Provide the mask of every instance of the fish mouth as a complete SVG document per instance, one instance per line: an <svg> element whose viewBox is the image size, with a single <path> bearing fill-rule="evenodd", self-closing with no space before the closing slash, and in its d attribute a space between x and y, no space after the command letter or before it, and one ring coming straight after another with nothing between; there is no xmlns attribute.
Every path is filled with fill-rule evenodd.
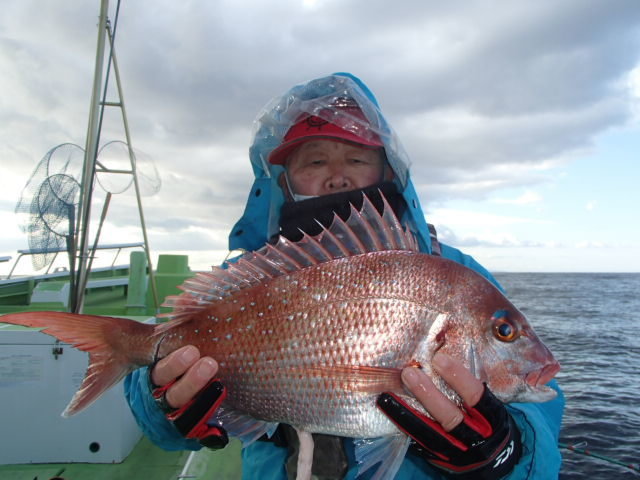
<svg viewBox="0 0 640 480"><path fill-rule="evenodd" d="M557 395L557 391L546 385L556 374L560 369L560 365L556 362L545 365L540 369L528 373L525 377L524 388L520 395L518 395L510 401L523 402L546 402L554 399Z"/></svg>
<svg viewBox="0 0 640 480"><path fill-rule="evenodd" d="M525 378L525 381L527 384L535 389L539 389L545 386L549 381L553 379L560 369L560 366L558 362L554 362L546 365L539 370L534 371L527 374Z"/></svg>

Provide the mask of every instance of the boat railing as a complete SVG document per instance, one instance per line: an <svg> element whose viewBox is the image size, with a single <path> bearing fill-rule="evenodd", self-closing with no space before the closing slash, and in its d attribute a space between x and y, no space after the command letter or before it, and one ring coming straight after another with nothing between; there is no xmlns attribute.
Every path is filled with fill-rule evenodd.
<svg viewBox="0 0 640 480"><path fill-rule="evenodd" d="M18 264L23 257L27 257L33 255L48 253L53 253L54 256L47 269L44 275L48 275L52 265L53 265L58 254L68 251L64 248L55 248L53 249L22 249L17 251L18 255L15 260L9 273L5 278L5 280L11 279L12 276ZM105 244L96 246L96 250L116 250L111 266L114 267L120 253L123 249L136 248L144 248L144 242L136 242L133 243ZM0 262L8 261L12 258L10 257L0 257Z"/></svg>

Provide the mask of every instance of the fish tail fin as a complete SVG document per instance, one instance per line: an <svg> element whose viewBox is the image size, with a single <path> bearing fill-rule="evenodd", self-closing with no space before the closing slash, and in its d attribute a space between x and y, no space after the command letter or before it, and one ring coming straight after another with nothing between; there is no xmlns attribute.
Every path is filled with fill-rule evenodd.
<svg viewBox="0 0 640 480"><path fill-rule="evenodd" d="M152 363L155 352L155 345L158 340L154 334L155 326L122 318L44 311L11 314L0 316L0 322L29 327L43 328L42 332L52 336L89 354L89 365L85 376L80 387L63 413L64 417L70 416L84 409L133 370L143 365Z"/></svg>

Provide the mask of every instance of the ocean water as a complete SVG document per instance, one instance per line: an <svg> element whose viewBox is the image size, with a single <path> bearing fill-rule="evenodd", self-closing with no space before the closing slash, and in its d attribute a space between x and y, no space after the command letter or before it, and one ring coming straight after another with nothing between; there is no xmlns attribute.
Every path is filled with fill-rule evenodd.
<svg viewBox="0 0 640 480"><path fill-rule="evenodd" d="M566 408L559 442L572 445L587 441L586 449L595 454L628 464L640 465L640 274L532 273L497 273L496 277L507 291L509 298L527 317L540 337L560 362L562 369L557 378L566 396ZM607 461L562 449L563 463L560 478L568 480L599 479L640 479L640 473Z"/></svg>

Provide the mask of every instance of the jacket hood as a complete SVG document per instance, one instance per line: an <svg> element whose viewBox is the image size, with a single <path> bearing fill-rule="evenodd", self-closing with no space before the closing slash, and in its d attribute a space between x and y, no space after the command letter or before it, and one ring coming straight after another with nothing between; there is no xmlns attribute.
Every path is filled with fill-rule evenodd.
<svg viewBox="0 0 640 480"><path fill-rule="evenodd" d="M388 163L395 175L394 180L406 201L408 208L403 220L417 235L422 250L430 252L431 244L427 226L409 174L409 159L397 136L386 120L374 95L361 80L349 73L337 73L295 86L284 94L271 100L259 113L254 123L253 141L249 151L255 179L243 215L233 228L229 237L229 249L256 250L264 245L278 230L280 210L284 202L284 195L278 184L278 178L284 170L282 166L269 164L268 155L277 147L281 145L288 130L303 116L317 116L363 136L372 135L382 140ZM349 115L344 109L336 108L346 99L356 102L366 120Z"/></svg>

